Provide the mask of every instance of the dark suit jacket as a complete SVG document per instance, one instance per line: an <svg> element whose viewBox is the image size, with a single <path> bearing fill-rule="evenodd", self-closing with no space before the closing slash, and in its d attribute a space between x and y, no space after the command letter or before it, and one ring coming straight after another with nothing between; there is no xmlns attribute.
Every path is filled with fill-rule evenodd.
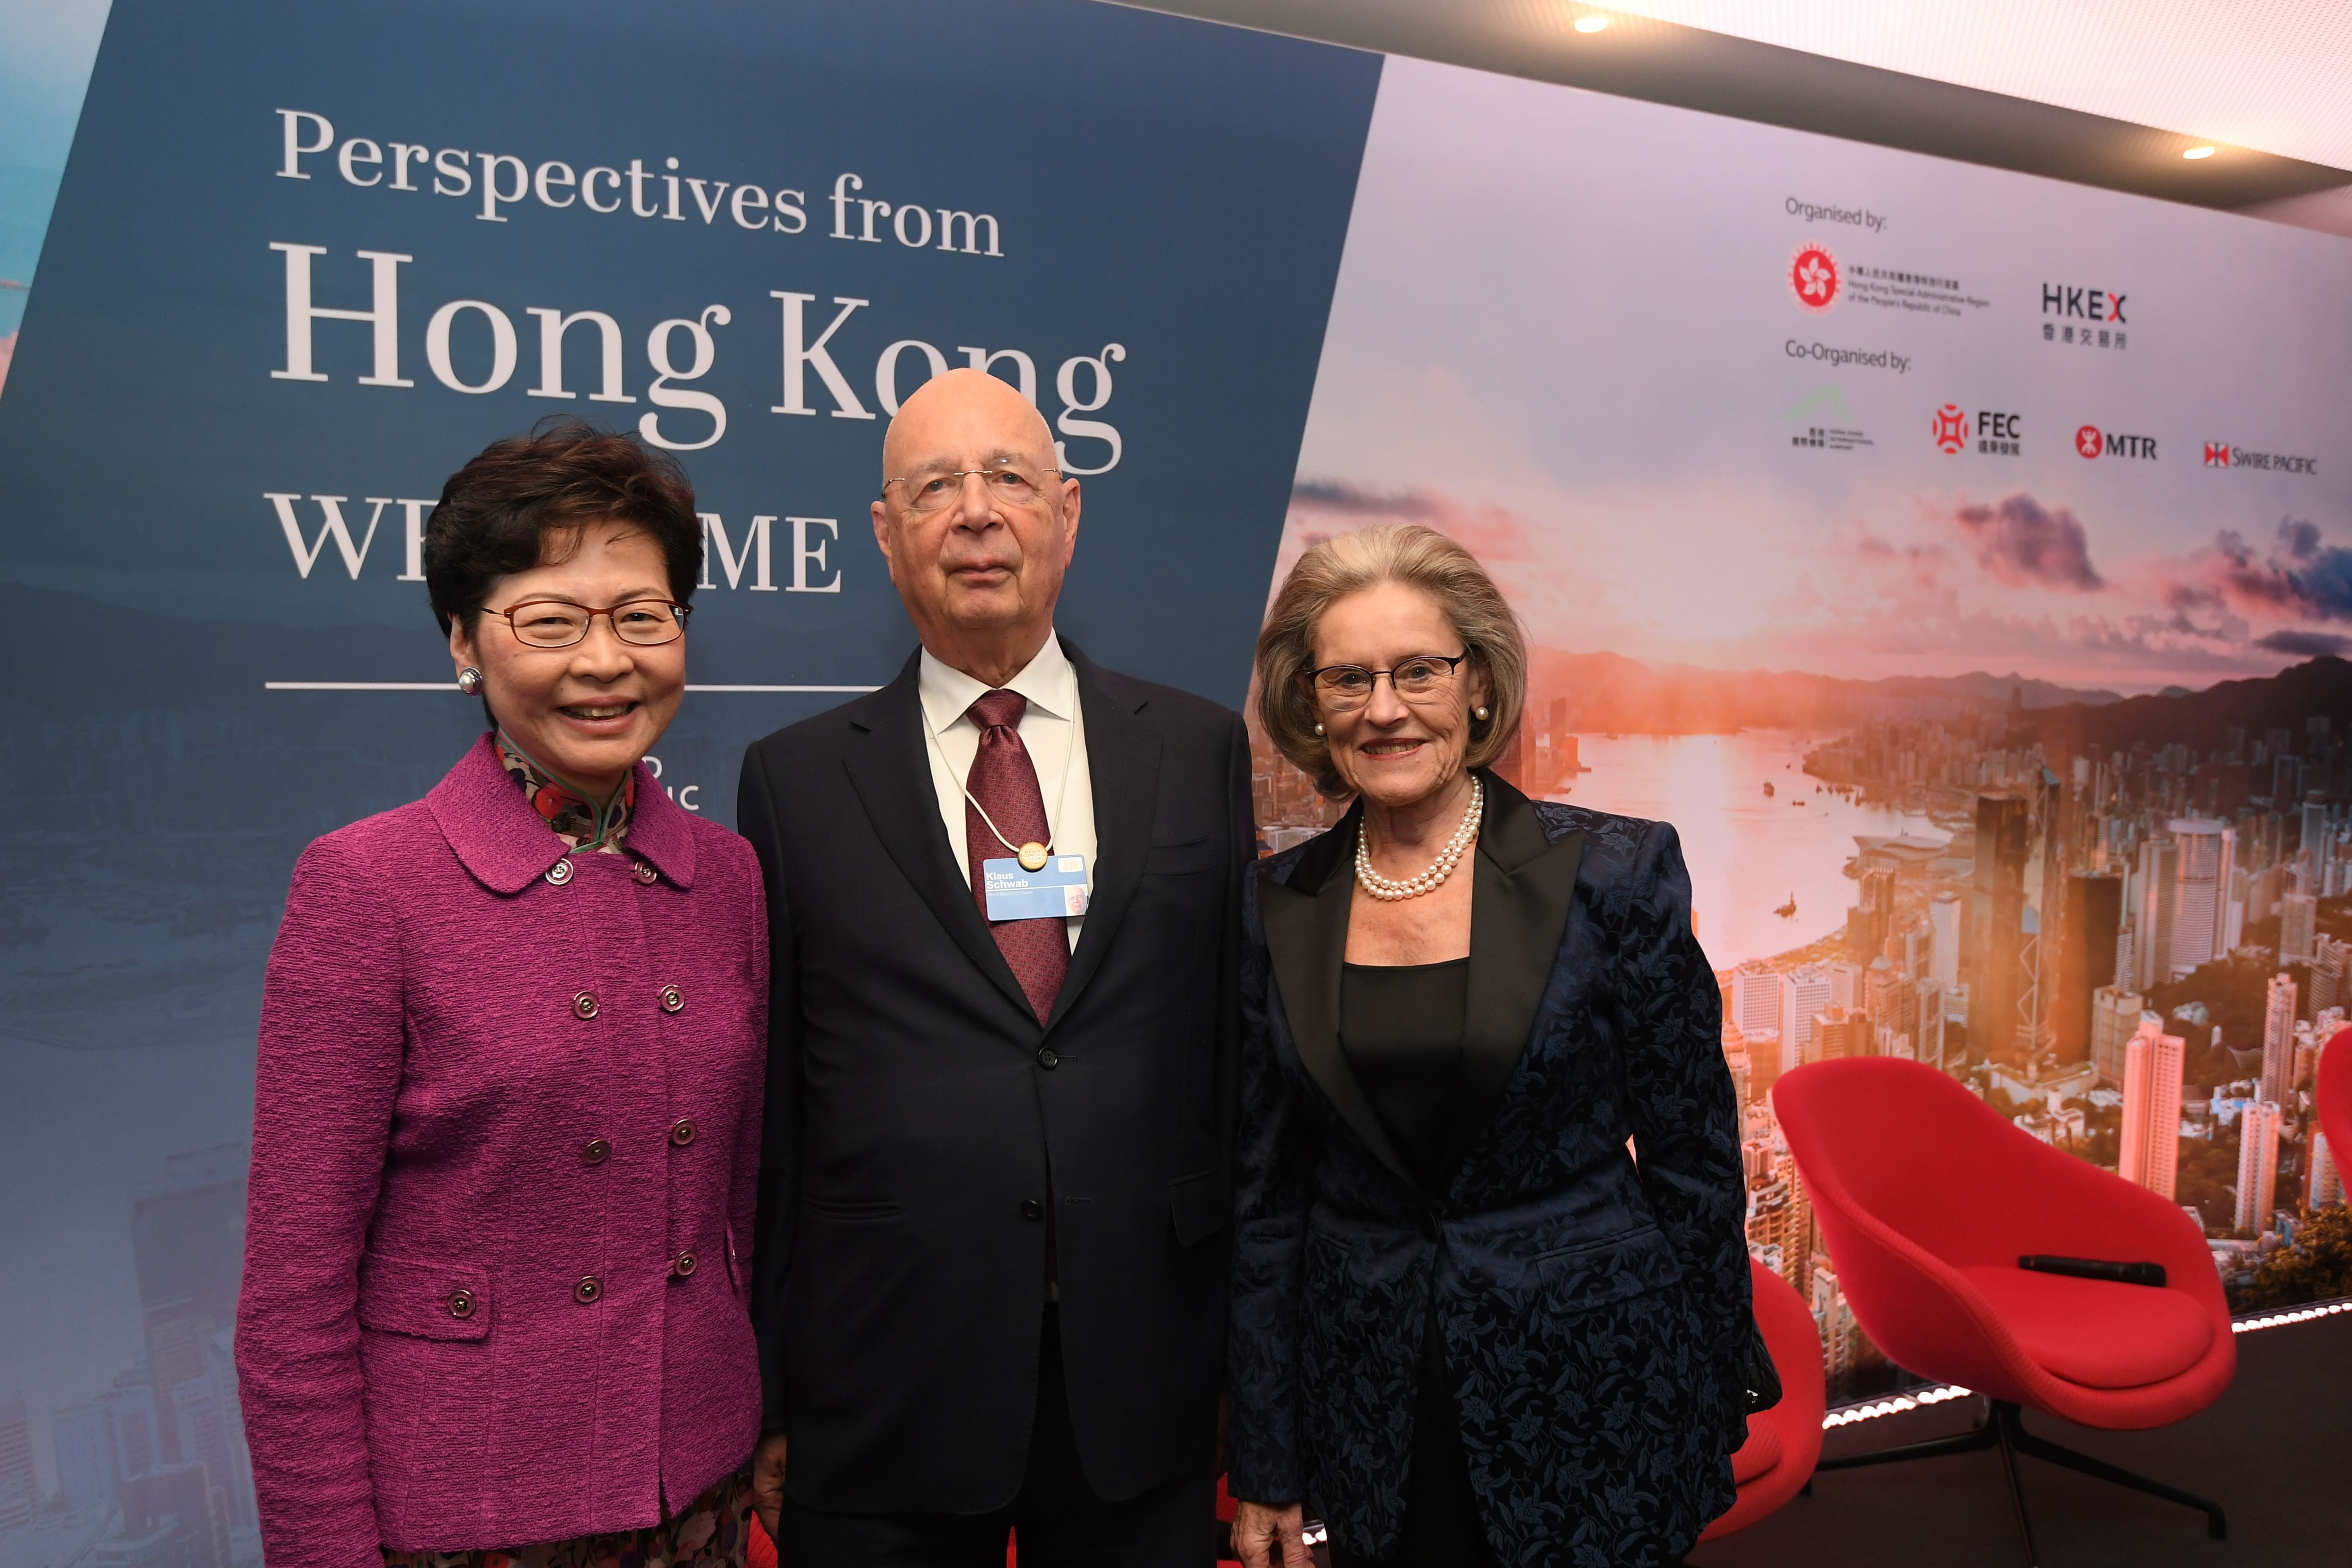
<svg viewBox="0 0 2352 1568"><path fill-rule="evenodd" d="M1738 1110L1720 1046L1720 994L1690 927L1689 888L1673 827L1528 798L1487 774L1487 812L1475 857L1465 1058L1444 1192L1423 1192L1391 1144L1342 1053L1336 1019L1359 816L1263 865L1244 908L1243 1110L1237 1168L1231 1490L1263 1502L1303 1500L1356 1552L1384 1555L1402 1526L1418 1369L1433 1291L1472 1479L1498 1560L1507 1564L1641 1563L1679 1553L1734 1497L1728 1456L1745 1436L1737 1365L1750 1319Z"/></svg>
<svg viewBox="0 0 2352 1568"><path fill-rule="evenodd" d="M1094 897L1060 996L1042 1028L959 873L933 791L912 658L890 686L758 742L746 755L738 813L766 874L773 993L753 1305L769 1427L789 1435L788 1489L803 1506L844 1512L982 1511L1008 1504L1021 1486L1036 1384L1048 1229L1024 1210L1052 1196L1070 1413L1088 1480L1106 1498L1126 1498L1208 1462L1213 1447L1226 1310L1240 898L1254 847L1246 737L1236 714L1192 695L1105 671L1065 644L1077 672L1098 839Z"/></svg>

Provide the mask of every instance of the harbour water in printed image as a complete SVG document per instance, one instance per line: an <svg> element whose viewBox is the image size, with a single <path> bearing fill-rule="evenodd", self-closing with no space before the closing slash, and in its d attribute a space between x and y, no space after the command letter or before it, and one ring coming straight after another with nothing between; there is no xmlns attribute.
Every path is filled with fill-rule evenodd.
<svg viewBox="0 0 2352 1568"><path fill-rule="evenodd" d="M1697 933L1709 958L1719 969L1789 952L1843 931L1859 884L1847 867L1857 858L1857 837L1948 839L1927 817L1855 798L1804 773L1805 752L1835 737L1785 731L1753 731L1731 734L1575 736L1583 773L1557 781L1547 797L1598 810L1672 823L1676 827L1692 879Z"/></svg>

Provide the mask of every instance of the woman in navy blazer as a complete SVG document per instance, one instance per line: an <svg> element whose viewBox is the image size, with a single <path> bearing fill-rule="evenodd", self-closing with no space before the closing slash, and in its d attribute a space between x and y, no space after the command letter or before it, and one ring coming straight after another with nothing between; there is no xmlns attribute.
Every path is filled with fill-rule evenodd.
<svg viewBox="0 0 2352 1568"><path fill-rule="evenodd" d="M1529 799L1486 769L1517 731L1524 694L1525 652L1515 618L1475 559L1432 530L1391 525L1328 541L1306 553L1278 596L1259 645L1259 714L1272 738L1330 795L1355 794L1356 805L1331 831L1263 863L1244 907L1244 1063L1231 1368L1230 1483L1244 1563L1305 1563L1301 1515L1321 1517L1339 1564L1638 1565L1674 1562L1735 1496L1728 1458L1745 1434L1738 1371L1750 1314L1738 1106L1720 1047L1720 993L1690 927L1689 884L1672 826Z"/></svg>

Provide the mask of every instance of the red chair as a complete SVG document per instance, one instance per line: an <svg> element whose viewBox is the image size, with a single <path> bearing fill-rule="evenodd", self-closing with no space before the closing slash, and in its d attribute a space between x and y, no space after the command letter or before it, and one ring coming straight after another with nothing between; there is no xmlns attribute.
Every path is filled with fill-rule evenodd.
<svg viewBox="0 0 2352 1568"><path fill-rule="evenodd" d="M1748 1416L1748 1439L1732 1458L1738 1500L1699 1536L1701 1542L1732 1533L1776 1511L1807 1485L1816 1467L1822 1445L1825 1390L1821 1340L1810 1309L1793 1288L1775 1273L1751 1259L1755 1317L1782 1382L1782 1399L1771 1408Z"/></svg>
<svg viewBox="0 0 2352 1568"><path fill-rule="evenodd" d="M2316 1073L2315 1098L2320 1124L2339 1175L2352 1174L2352 1028L2339 1030L2324 1048Z"/></svg>
<svg viewBox="0 0 2352 1568"><path fill-rule="evenodd" d="M1845 1297L1864 1331L1898 1366L1988 1395L1991 1417L1974 1433L1821 1463L1822 1470L1999 1447L2030 1561L2034 1546L2014 1456L2023 1453L2206 1512L2212 1539L2227 1538L2220 1505L2048 1441L2022 1426L2025 1406L2099 1429L2143 1429L2175 1422L2215 1402L2232 1380L2236 1357L2228 1308L2201 1230L2175 1203L2032 1138L1937 1069L1898 1058L1863 1058L1807 1064L1780 1078L1770 1094ZM2017 1259L2031 1253L2158 1263L2166 1272L2162 1289L2025 1271Z"/></svg>

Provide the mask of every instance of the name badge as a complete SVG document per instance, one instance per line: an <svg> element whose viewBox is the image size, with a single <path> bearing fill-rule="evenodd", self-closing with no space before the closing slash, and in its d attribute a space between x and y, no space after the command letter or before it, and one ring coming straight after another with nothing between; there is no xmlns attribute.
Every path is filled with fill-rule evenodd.
<svg viewBox="0 0 2352 1568"><path fill-rule="evenodd" d="M982 860L983 887L988 919L992 921L1074 917L1085 914L1088 897L1086 857L1078 855L1052 856L1044 868L1035 871L1025 870L1015 858Z"/></svg>

